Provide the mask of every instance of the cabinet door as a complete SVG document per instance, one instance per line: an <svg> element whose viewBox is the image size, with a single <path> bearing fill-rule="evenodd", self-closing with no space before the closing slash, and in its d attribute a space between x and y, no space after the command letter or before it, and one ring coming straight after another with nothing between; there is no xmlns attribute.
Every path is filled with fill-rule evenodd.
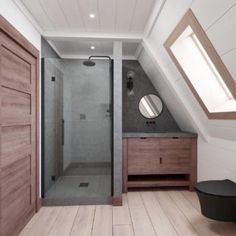
<svg viewBox="0 0 236 236"><path fill-rule="evenodd" d="M152 138L144 138L146 139L138 138L132 138L128 139L128 174L131 175L153 174L157 174L160 167L159 150L159 144L158 139Z"/></svg>
<svg viewBox="0 0 236 236"><path fill-rule="evenodd" d="M160 142L160 152L161 172L164 174L174 174L189 173L190 169L191 157L191 139L186 139L188 138L182 139L161 139Z"/></svg>

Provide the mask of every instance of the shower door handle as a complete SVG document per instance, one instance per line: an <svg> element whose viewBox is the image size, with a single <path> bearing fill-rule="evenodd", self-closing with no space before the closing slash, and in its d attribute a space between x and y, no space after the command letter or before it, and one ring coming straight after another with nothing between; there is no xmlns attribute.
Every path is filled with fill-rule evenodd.
<svg viewBox="0 0 236 236"><path fill-rule="evenodd" d="M61 145L64 146L64 132L65 122L63 118L62 120L61 127L62 125L61 134Z"/></svg>

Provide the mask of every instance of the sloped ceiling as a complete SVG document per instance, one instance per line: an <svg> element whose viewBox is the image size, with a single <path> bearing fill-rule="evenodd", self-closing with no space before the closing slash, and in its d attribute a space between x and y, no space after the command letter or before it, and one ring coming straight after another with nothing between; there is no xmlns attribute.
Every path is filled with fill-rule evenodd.
<svg viewBox="0 0 236 236"><path fill-rule="evenodd" d="M200 0L196 1L188 0L181 0L177 5L175 1L167 0L149 36L143 42L144 47L139 56L139 61L163 98L182 129L188 131L197 131L206 140L213 138L218 138L232 141L236 141L236 120L209 120L203 111L168 55L163 46L164 42L187 10L191 8L221 57L236 81L235 71L236 49L236 41L234 40L236 36L235 29L236 1L231 0L227 1L208 1Z"/></svg>

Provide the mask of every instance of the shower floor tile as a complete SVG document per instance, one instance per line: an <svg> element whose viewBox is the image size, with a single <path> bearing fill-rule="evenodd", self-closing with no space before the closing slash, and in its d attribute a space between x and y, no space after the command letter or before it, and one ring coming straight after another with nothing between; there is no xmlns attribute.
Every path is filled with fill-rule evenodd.
<svg viewBox="0 0 236 236"><path fill-rule="evenodd" d="M101 168L93 167L85 167L87 168L81 167L71 167L67 169L64 174L66 176L88 175L111 175L111 168L109 167L99 167Z"/></svg>
<svg viewBox="0 0 236 236"><path fill-rule="evenodd" d="M111 195L111 175L89 175L87 176L83 175L81 176L62 176L58 178L58 179L52 187L46 192L45 196L47 199L64 198L62 199L70 198L91 197L91 198L100 197L107 197ZM88 186L80 186L81 183L88 183Z"/></svg>

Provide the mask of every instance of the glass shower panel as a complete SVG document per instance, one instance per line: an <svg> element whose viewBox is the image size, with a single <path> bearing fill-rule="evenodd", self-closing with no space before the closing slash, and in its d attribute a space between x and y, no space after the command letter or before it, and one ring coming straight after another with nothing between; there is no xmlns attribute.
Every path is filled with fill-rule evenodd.
<svg viewBox="0 0 236 236"><path fill-rule="evenodd" d="M44 59L44 80L42 85L43 93L43 105L42 109L43 113L43 143L42 141L43 149L43 185L43 189L46 193L54 184L63 173L63 132L62 128L63 122L63 75L60 69L60 61L56 59Z"/></svg>
<svg viewBox="0 0 236 236"><path fill-rule="evenodd" d="M66 204L67 202L74 203L108 203L111 199L112 155L112 69L110 60L94 60L95 64L92 68L83 64L83 60L75 59L46 59L44 63L44 115L43 119L44 125L44 182L44 198L46 203L52 204L56 202Z"/></svg>

